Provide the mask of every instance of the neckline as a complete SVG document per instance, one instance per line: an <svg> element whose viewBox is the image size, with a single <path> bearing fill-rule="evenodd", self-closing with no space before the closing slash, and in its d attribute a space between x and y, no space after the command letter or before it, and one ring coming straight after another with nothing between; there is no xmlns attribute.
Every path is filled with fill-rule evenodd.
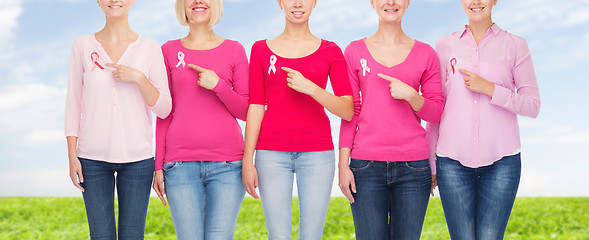
<svg viewBox="0 0 589 240"><path fill-rule="evenodd" d="M178 44L182 49L190 51L197 51L202 52L209 51L213 51L219 48L225 44L228 40L229 39L223 39L223 41L221 43L214 47L209 49L200 49L202 50L196 49L192 49L185 47L182 43L182 38L181 38L177 40Z"/></svg>
<svg viewBox="0 0 589 240"><path fill-rule="evenodd" d="M320 44L318 48L309 54L301 57L293 58L284 57L276 53L272 50L268 44L268 40L270 39L267 39L263 40L266 47L272 54L280 58L293 60L306 58L311 56L317 53L324 45L326 41L324 39L320 39Z"/></svg>
<svg viewBox="0 0 589 240"><path fill-rule="evenodd" d="M92 39L94 40L98 47L100 51L104 54L108 61L109 62L115 64L120 64L127 54L127 53L129 50L131 48L136 44L139 42L142 37L142 36L138 34L138 36L136 40L127 45L127 46L123 53L116 63L113 62L107 51L103 48L102 43L97 40L95 36L97 34L95 33L93 34L91 34Z"/></svg>
<svg viewBox="0 0 589 240"><path fill-rule="evenodd" d="M383 64L376 60L370 51L366 43L366 36L363 40L362 38L362 44L364 48L372 60L382 67L387 68L387 69L394 68L403 64L407 61L414 51L417 45L418 41L418 40L413 39L414 41L414 42L410 50L410 51L403 61L395 65L391 66L390 67Z"/></svg>

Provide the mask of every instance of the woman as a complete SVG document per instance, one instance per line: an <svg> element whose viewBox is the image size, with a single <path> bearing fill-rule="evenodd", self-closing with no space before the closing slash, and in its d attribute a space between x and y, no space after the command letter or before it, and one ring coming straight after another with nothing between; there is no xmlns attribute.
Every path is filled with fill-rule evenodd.
<svg viewBox="0 0 589 240"><path fill-rule="evenodd" d="M223 8L223 0L176 0L176 15L181 25L189 25L189 34L181 39L169 41L162 46L173 100L173 112L165 119L158 119L156 134L156 168L153 187L165 206L163 195L166 194L178 239L232 239L238 215L245 193L241 180L241 168L243 152L243 136L236 118L245 120L248 104L248 60L243 46L236 41L224 39L211 30L221 19Z"/></svg>
<svg viewBox="0 0 589 240"><path fill-rule="evenodd" d="M152 138L151 112L164 119L171 111L171 101L162 53L157 43L141 36L131 30L128 21L129 8L134 4L134 0L98 0L97 3L106 16L106 23L103 29L96 33L75 38L70 58L68 87L66 100L65 121L65 134L67 138L70 175L73 184L83 192L90 232L91 239L143 239L146 217L154 166ZM115 183L117 189L119 212L117 235L114 212L114 195Z"/></svg>
<svg viewBox="0 0 589 240"><path fill-rule="evenodd" d="M355 106L355 113L352 121L342 121L340 136L339 185L343 193L350 200L357 239L419 239L427 207L432 184L435 179L431 174L428 158L429 148L425 131L421 125L421 119L434 123L439 121L443 107L443 100L440 82L439 62L435 52L428 44L412 39L404 33L401 22L410 1L406 0L391 1L385 0L370 0L379 17L379 27L374 35L351 43L346 49L345 55L348 66Z"/></svg>
<svg viewBox="0 0 589 240"><path fill-rule="evenodd" d="M535 117L539 114L540 103L539 92L531 57L525 40L501 29L492 21L492 9L498 0L462 0L462 6L469 19L469 24L461 30L440 38L437 44L437 50L441 65L443 92L447 99L444 112L439 125L427 126L431 145L430 159L436 161L439 190L451 239L502 239L516 195L521 173L520 139L517 115Z"/></svg>
<svg viewBox="0 0 589 240"><path fill-rule="evenodd" d="M250 105L247 116L243 173L243 183L247 192L253 197L258 198L255 188L259 186L269 239L291 239L291 207L293 183L293 174L297 173L297 179L300 213L298 239L321 239L330 196L335 167L333 146L329 121L324 108L336 115L349 120L353 115L353 104L346 69L345 61L341 50L335 43L317 38L309 31L309 17L316 4L316 0L277 0L285 15L286 23L284 32L275 38L256 42L252 47L250 63ZM329 76L335 95L324 90ZM253 162L254 150L256 154L256 164L254 168Z"/></svg>

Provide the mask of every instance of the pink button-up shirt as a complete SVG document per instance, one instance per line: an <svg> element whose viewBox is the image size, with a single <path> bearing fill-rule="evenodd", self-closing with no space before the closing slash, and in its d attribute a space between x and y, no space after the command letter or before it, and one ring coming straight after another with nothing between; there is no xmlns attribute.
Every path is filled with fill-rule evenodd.
<svg viewBox="0 0 589 240"><path fill-rule="evenodd" d="M488 30L477 46L472 32L467 28L443 37L438 40L436 48L441 65L442 89L446 99L444 111L439 124L428 124L428 139L430 143L430 160L433 164L437 154L459 161L464 166L474 168L491 165L505 156L518 152L521 147L517 115L527 116L535 118L539 113L540 103L539 91L530 52L524 39L502 30L495 23ZM464 69L470 71L495 84L495 88L492 99L486 95L473 92L465 88L464 75L457 70ZM436 168L432 168L434 174Z"/></svg>
<svg viewBox="0 0 589 240"><path fill-rule="evenodd" d="M162 51L156 42L139 36L137 40L129 45L117 64L129 66L142 72L159 92L160 95L155 105L151 107L147 105L137 85L133 83L116 82L112 75L113 68L107 67L105 63L112 63L106 52L92 34L75 38L70 57L68 90L66 98L65 121L65 135L78 137L77 153L79 157L115 163L123 163L143 160L154 156L151 112L164 119L171 112L171 99Z"/></svg>

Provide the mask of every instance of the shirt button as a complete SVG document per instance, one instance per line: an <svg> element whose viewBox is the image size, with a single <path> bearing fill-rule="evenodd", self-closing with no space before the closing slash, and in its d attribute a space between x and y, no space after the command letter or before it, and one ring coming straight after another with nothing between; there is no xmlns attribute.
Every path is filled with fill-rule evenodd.
<svg viewBox="0 0 589 240"><path fill-rule="evenodd" d="M475 142L477 139L477 137L474 137Z"/></svg>
<svg viewBox="0 0 589 240"><path fill-rule="evenodd" d="M477 102L475 99L474 103L476 104Z"/></svg>

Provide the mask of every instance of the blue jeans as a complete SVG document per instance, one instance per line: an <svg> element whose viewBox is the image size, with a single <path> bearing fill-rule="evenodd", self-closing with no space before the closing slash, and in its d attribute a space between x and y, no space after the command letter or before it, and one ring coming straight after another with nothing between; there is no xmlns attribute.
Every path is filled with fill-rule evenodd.
<svg viewBox="0 0 589 240"><path fill-rule="evenodd" d="M354 175L357 193L352 193L355 201L351 206L356 234L356 239L378 240L391 239L419 239L420 237L428 204L431 187L431 172L428 160L400 162L372 161L359 160L351 158L349 166Z"/></svg>
<svg viewBox="0 0 589 240"><path fill-rule="evenodd" d="M505 157L489 166L474 168L465 167L455 160L445 157L437 157L437 178L442 204L451 239L458 240L464 239L473 240L488 240L503 239L508 220L515 200L521 174L521 158L518 154Z"/></svg>
<svg viewBox="0 0 589 240"><path fill-rule="evenodd" d="M117 230L115 225L114 198L115 183L118 197L118 238L122 240L133 239L143 239L147 212L153 177L154 159L152 158L136 162L118 164L79 158L82 168L82 172L84 179L82 186L85 190L83 194L88 220L91 239L101 239L110 240L117 239Z"/></svg>
<svg viewBox="0 0 589 240"><path fill-rule="evenodd" d="M328 208L335 170L335 156L333 151L301 152L285 152L279 151L257 150L255 162L259 181L259 188L268 234L268 239L272 240L279 239L292 239L291 224L291 215L293 184L293 178L296 173L299 202L299 221L298 238L306 240L322 239L324 225Z"/></svg>
<svg viewBox="0 0 589 240"><path fill-rule="evenodd" d="M245 195L245 190L242 184L242 160L238 161L193 161L164 163L164 181L166 193L176 233L177 239L233 239L234 231L240 208Z"/></svg>

